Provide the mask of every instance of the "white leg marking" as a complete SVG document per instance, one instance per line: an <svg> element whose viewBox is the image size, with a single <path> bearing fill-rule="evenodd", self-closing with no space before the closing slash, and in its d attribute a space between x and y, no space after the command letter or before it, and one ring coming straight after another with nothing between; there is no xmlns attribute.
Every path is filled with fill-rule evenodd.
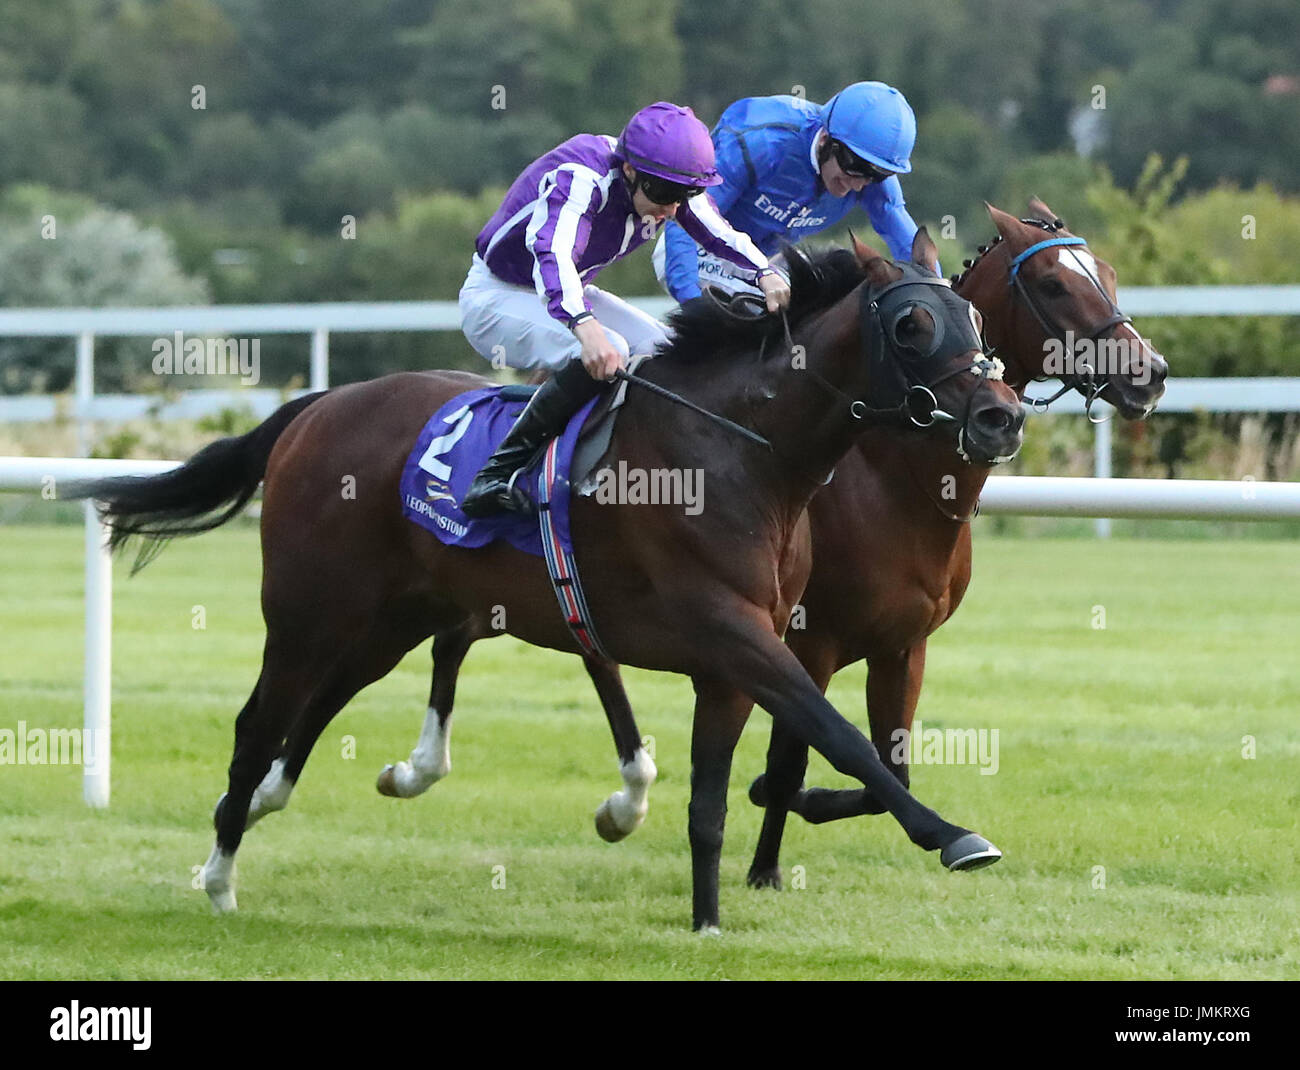
<svg viewBox="0 0 1300 1070"><path fill-rule="evenodd" d="M420 737L408 760L386 766L379 776L378 790L383 794L404 798L409 798L421 794L449 773L451 768L449 748L450 715L444 725L436 710L431 707L427 710Z"/></svg>
<svg viewBox="0 0 1300 1070"><path fill-rule="evenodd" d="M295 784L283 776L285 763L283 759L276 759L261 783L253 794L246 823L246 829L250 827L259 819L269 813L285 809Z"/></svg>
<svg viewBox="0 0 1300 1070"><path fill-rule="evenodd" d="M648 792L657 775L656 765L644 749L638 748L631 760L619 768L625 785L624 790L614 793L598 809L596 817L598 830L603 838L611 841L625 837L641 825L648 811Z"/></svg>
<svg viewBox="0 0 1300 1070"><path fill-rule="evenodd" d="M236 911L234 855L221 852L218 846L214 844L213 850L202 870L203 886L209 897L214 913L219 914Z"/></svg>

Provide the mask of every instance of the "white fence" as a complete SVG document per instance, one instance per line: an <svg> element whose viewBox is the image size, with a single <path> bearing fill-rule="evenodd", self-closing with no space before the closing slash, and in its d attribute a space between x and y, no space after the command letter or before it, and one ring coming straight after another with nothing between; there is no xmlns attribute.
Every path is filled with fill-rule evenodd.
<svg viewBox="0 0 1300 1070"><path fill-rule="evenodd" d="M94 346L96 336L169 337L178 331L201 335L296 333L309 335L309 390L322 390L329 386L329 337L331 332L438 331L459 330L459 312L453 301L175 307L147 309L0 309L0 336L74 337L76 344L74 409L81 455L88 452L91 423L96 420L124 420L141 416L158 404L161 418L189 418L214 412L233 404L249 403L260 417L267 415L282 400L278 391L255 389L190 393L177 402L159 404L160 399L141 395L98 397L94 389ZM1130 316L1300 316L1300 286L1125 287L1118 290L1118 303ZM1172 380L1160 411L1300 411L1300 380ZM58 400L51 397L0 398L0 421L50 420L58 414ZM1104 478L1110 475L1110 429L1104 422L1096 428L1095 475ZM668 297L631 298L631 303L660 318L676 306ZM1079 399L1071 394L1054 403L1055 412L1083 412ZM1051 383L1042 385L1043 392L1056 389Z"/></svg>
<svg viewBox="0 0 1300 1070"><path fill-rule="evenodd" d="M333 303L287 305L211 306L140 309L0 309L0 337L68 337L76 340L75 411L83 440L89 435L85 427L91 420L127 418L98 403L94 388L94 346L96 336L170 337L177 331L200 335L267 334L307 334L310 338L308 362L310 390L322 390L329 385L329 337L332 332L441 331L459 329L459 313L454 301ZM1282 286L1131 287L1118 290L1119 306L1131 316L1300 315L1300 285ZM50 419L56 411L55 398L0 398L0 419ZM1192 395L1197 387L1173 384L1163 411L1178 411L1178 392L1185 392L1187 406L1217 411L1209 394ZM655 316L664 317L676 304L668 297L632 298L630 302ZM1269 399L1266 389L1255 390L1244 380L1235 389L1243 393L1241 404L1276 411L1281 398L1272 396L1272 406L1256 404L1253 398ZM252 400L259 413L275 392L238 391L238 396ZM136 397L129 403L139 414L157 399ZM1062 398L1055 411L1081 411L1072 398ZM1300 408L1300 388L1292 384L1288 403Z"/></svg>
<svg viewBox="0 0 1300 1070"><path fill-rule="evenodd" d="M260 418L269 414L283 400L277 390L198 391L168 404L147 396L97 397L94 388L94 347L96 335L169 337L178 331L201 335L300 333L309 334L309 390L323 390L329 385L329 336L331 332L435 331L459 329L459 312L454 301L174 307L147 309L40 309L0 310L0 336L72 337L76 342L74 414L79 455L89 454L92 422L137 419L156 407L160 418L192 418L248 403ZM1117 290L1118 303L1130 316L1300 315L1300 286L1125 287ZM1300 411L1300 380L1272 379L1171 381L1160 411ZM53 397L0 398L0 421L52 420L59 412L59 401ZM1095 425L1094 475L1100 479L1112 476L1110 422ZM676 304L668 297L631 298L632 304L663 318ZM1071 393L1054 404L1055 413L1082 413L1081 399ZM1110 520L1097 519L1096 532L1101 538L1110 535ZM1056 383L1039 385L1043 395L1056 390Z"/></svg>

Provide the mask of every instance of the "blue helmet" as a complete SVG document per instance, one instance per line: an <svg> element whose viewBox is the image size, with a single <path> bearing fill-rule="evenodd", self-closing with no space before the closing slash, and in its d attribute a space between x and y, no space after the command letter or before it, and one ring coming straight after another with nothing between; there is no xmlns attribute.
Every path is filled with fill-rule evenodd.
<svg viewBox="0 0 1300 1070"><path fill-rule="evenodd" d="M916 136L916 123L914 113L901 92L880 82L865 81L852 84L833 96L825 105L823 124L831 137L847 146L853 153L879 167L895 173L911 172L910 155Z"/></svg>

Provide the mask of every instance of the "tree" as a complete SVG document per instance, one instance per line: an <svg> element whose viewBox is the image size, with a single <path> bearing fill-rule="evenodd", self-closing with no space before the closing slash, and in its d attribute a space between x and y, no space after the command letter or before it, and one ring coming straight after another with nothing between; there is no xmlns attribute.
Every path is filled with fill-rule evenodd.
<svg viewBox="0 0 1300 1070"><path fill-rule="evenodd" d="M427 25L404 36L421 54L410 84L411 95L446 113L476 116L486 122L499 121L509 115L541 115L558 124L566 137L579 132L617 133L635 110L659 99L673 100L680 88L681 46L674 32L675 0L623 0L615 5L602 0L508 0L488 6L476 0L443 0Z"/></svg>
<svg viewBox="0 0 1300 1070"><path fill-rule="evenodd" d="M1208 193L1193 194L1175 203L1174 195L1189 166L1184 157L1166 170L1159 156L1150 156L1132 193L1118 186L1106 172L1088 188L1088 199L1106 221L1105 233L1089 238L1097 251L1115 267L1122 285L1204 285L1294 280L1289 251L1300 242L1300 203L1261 185L1247 191L1225 186ZM1300 347L1297 343L1297 320L1277 317L1197 317L1189 319L1163 318L1142 323L1141 329L1169 360L1172 375L1300 375Z"/></svg>
<svg viewBox="0 0 1300 1070"><path fill-rule="evenodd" d="M19 307L83 306L94 307L206 303L210 294L204 281L183 275L177 265L170 240L157 228L146 228L129 215L30 186L7 195L0 218L0 306ZM65 341L0 339L0 391L67 390L73 371L71 346ZM142 346L111 343L100 381L117 386L128 380L132 371L124 366L125 354L131 352L138 368L143 362Z"/></svg>

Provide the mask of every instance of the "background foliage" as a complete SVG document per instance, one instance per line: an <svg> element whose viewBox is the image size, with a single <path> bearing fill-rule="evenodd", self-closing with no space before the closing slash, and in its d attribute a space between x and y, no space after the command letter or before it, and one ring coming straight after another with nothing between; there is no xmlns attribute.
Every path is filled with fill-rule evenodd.
<svg viewBox="0 0 1300 1070"><path fill-rule="evenodd" d="M455 298L478 230L523 165L577 131L617 132L633 109L659 98L690 103L708 123L739 96L793 92L820 101L855 79L878 78L902 87L918 113L920 136L905 190L915 217L953 235L940 247L951 268L991 234L982 199L1019 212L1036 192L1118 267L1122 283L1293 281L1300 208L1300 7L1291 0L962 0L809 0L793 9L777 0L718 0L705 6L672 0L309 0L7 0L0 28L0 306ZM1162 321L1142 325L1175 360L1177 374L1300 374L1292 321ZM473 364L466 346L453 337L418 340L389 335L336 340L337 377L363 378L401 367ZM10 340L0 350L0 391L66 390L72 370L68 344ZM101 387L131 386L144 344L122 341L100 352ZM656 292L647 253L604 273L602 283L623 294ZM303 365L296 339L266 339L263 356L268 381L286 383ZM41 235L46 216L59 220L59 240ZM356 218L355 240L343 237L344 217Z"/></svg>

